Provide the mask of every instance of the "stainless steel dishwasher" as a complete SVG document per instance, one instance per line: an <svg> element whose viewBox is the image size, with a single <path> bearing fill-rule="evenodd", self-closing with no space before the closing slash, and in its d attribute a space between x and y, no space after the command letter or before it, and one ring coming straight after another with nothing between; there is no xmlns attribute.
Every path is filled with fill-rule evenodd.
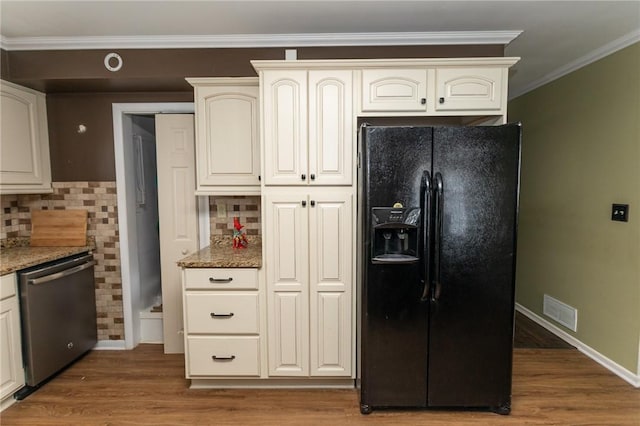
<svg viewBox="0 0 640 426"><path fill-rule="evenodd" d="M15 399L22 399L34 391L45 381L89 350L93 348L97 342L97 326L95 297L94 262L92 254L84 253L23 270L18 273L24 360L27 387L15 394Z"/></svg>

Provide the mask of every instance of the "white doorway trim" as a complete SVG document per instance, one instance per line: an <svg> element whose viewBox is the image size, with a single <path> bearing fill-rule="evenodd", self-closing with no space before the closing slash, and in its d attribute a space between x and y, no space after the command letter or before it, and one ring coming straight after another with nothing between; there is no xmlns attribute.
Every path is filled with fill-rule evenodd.
<svg viewBox="0 0 640 426"><path fill-rule="evenodd" d="M116 103L112 104L117 196L121 275L122 285L122 297L125 341L124 339L124 349L133 349L140 341L140 325L138 312L134 312L132 283L136 282L132 269L129 233L130 223L135 223L135 211L127 211L127 193L124 151L124 133L123 118L127 114L190 113L194 113L194 104L190 102L185 103ZM198 197L199 217L199 247L208 246L209 222L206 218L208 214L208 197Z"/></svg>

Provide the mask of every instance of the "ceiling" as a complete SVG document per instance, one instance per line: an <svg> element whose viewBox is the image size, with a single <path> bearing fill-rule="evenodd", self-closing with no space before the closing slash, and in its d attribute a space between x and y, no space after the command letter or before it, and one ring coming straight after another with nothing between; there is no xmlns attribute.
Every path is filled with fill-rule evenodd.
<svg viewBox="0 0 640 426"><path fill-rule="evenodd" d="M508 43L504 54L523 58L514 66L510 79L510 96L514 97L633 43L640 41L640 1L339 1L333 0L263 1L153 1L23 1L1 0L0 5L0 46L6 50L150 47L218 47L344 45L452 44L469 43L469 37L489 44L502 37L501 43Z"/></svg>

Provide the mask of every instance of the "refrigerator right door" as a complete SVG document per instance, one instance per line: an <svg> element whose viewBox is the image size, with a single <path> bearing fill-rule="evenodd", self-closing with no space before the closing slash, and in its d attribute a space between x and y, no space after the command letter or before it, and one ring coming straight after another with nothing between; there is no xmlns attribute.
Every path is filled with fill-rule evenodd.
<svg viewBox="0 0 640 426"><path fill-rule="evenodd" d="M510 411L514 306L515 256L519 182L520 147L520 124L513 125L469 127L439 127L434 129L433 167L434 185L436 192L435 249L440 255L434 257L434 291L431 299L429 337L427 405L434 407L488 407L497 412L506 414Z"/></svg>

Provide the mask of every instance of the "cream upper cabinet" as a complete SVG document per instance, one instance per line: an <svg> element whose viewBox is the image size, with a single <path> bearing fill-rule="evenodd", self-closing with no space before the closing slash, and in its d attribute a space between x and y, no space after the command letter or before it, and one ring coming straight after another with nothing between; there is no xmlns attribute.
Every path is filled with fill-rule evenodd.
<svg viewBox="0 0 640 426"><path fill-rule="evenodd" d="M20 314L17 290L16 273L3 275L0 280L0 400L4 400L9 397L15 392L24 386L25 382L21 344Z"/></svg>
<svg viewBox="0 0 640 426"><path fill-rule="evenodd" d="M269 236L266 249L267 281L267 302L269 365L269 376L351 377L352 372L353 337L352 302L352 239L352 190L332 188L324 189L315 189L267 192L265 217L266 231Z"/></svg>
<svg viewBox="0 0 640 426"><path fill-rule="evenodd" d="M349 70L311 70L308 75L309 85L308 139L309 145L309 160L308 164L309 182L315 185L350 185L352 181L353 135L353 72Z"/></svg>
<svg viewBox="0 0 640 426"><path fill-rule="evenodd" d="M362 111L392 111L425 112L427 108L428 88L427 79L427 69L363 69L362 74Z"/></svg>
<svg viewBox="0 0 640 426"><path fill-rule="evenodd" d="M279 69L261 71L263 118L263 133L265 185L350 185L352 181L353 139L353 72L349 70L314 70Z"/></svg>
<svg viewBox="0 0 640 426"><path fill-rule="evenodd" d="M306 184L307 180L307 70L275 70L264 72L261 83L262 95L264 164L265 185L291 185Z"/></svg>
<svg viewBox="0 0 640 426"><path fill-rule="evenodd" d="M506 117L508 70L520 58L498 57L496 58L459 58L372 60L351 61L351 65L359 71L359 104L356 108L359 116L452 116L502 117L501 123ZM467 119L460 122L469 124L475 121Z"/></svg>
<svg viewBox="0 0 640 426"><path fill-rule="evenodd" d="M506 91L506 68L459 67L461 68L442 68L435 71L436 79L437 101L435 107L436 111L461 111L465 110L488 111L499 111L506 107L503 95Z"/></svg>
<svg viewBox="0 0 640 426"><path fill-rule="evenodd" d="M52 193L48 131L45 94L0 80L0 141L0 193L7 194Z"/></svg>
<svg viewBox="0 0 640 426"><path fill-rule="evenodd" d="M257 78L189 78L188 82L194 86L196 137L197 194L206 195L219 195L223 194L240 195L260 194L259 125L259 91Z"/></svg>

